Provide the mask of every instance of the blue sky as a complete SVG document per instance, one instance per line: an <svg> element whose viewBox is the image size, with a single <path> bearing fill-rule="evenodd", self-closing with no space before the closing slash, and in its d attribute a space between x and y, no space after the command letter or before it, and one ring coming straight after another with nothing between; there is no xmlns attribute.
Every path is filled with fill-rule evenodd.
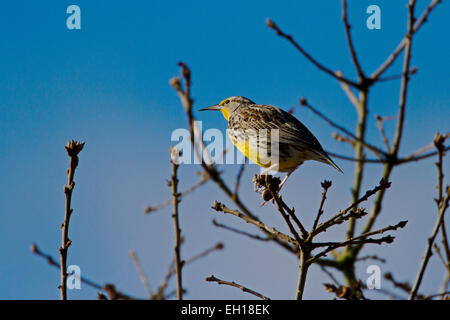
<svg viewBox="0 0 450 320"><path fill-rule="evenodd" d="M270 17L286 32L293 35L312 55L332 69L340 69L349 77L356 76L345 40L340 1L144 1L18 1L3 3L0 18L0 170L2 179L0 185L0 299L58 299L59 272L28 251L32 242L38 243L41 249L57 257L61 238L59 226L63 220L65 171L69 161L63 147L68 139L87 141L75 179L76 185L73 197L74 213L70 227L69 263L79 265L83 275L102 283L114 282L118 288L138 296L146 296L127 250L136 249L153 289L161 283L172 257L173 235L170 207L149 216L143 214L144 207L162 202L171 195L165 181L170 175L169 153L170 137L173 130L186 127L186 118L168 80L179 72L176 62L185 61L192 68L195 109L214 104L231 95L246 96L258 103L272 104L288 109L296 105L301 96L336 121L354 130L355 112L336 82L316 69L290 45L265 26L266 17ZM207 275L240 282L275 299L288 299L294 296L297 273L297 260L275 246L256 242L211 226L212 217L227 224L256 231L227 216L217 216L209 207L215 199L230 204L217 187L210 183L184 200L181 205L181 224L186 240L182 253L185 259L222 240L226 249L185 268L185 282L190 299L242 299L250 297L240 291L205 282ZM429 143L437 131L448 132L450 94L448 81L450 45L445 39L450 17L449 3L445 2L438 6L414 40L412 64L420 70L411 80L401 154L406 155ZM387 195L377 227L408 219L408 228L396 232L397 240L388 247L366 247L364 254L378 254L388 259L388 263L380 266L383 272L391 271L401 280L413 280L436 216L435 197L436 171L432 159L396 168L392 177L393 185ZM396 46L406 31L406 1L367 1L349 2L349 15L357 51L365 71L372 72ZM320 180L333 180L326 207L326 214L330 215L350 202L353 164L336 159L345 174L341 176L330 167L317 163L307 163L291 177L284 191L285 200L295 207L306 225L311 225L320 200ZM395 115L397 111L399 80L377 85L371 93L368 138L381 147L382 141L375 125L374 114ZM298 108L295 115L314 133L327 150L352 155L351 148L332 139L333 130L305 109ZM251 178L258 168L248 166L241 187L247 203L267 223L286 231L278 214L270 204L259 210L260 197L252 191ZM305 298L330 298L320 284L330 280L318 269L312 267ZM433 257L422 288L425 293L437 292L443 276L443 269L437 258ZM365 9L372 4L379 4L382 17L381 30L367 30ZM72 3L81 7L82 30L66 29L66 9ZM227 128L224 119L217 113L195 113L205 128ZM185 189L195 182L198 166L181 166L180 171L180 189ZM369 165L363 188L372 188L381 178L381 167ZM71 299L94 299L97 292L83 285L82 290L68 292ZM346 231L344 226L326 234L327 241L343 239ZM226 180L233 183L238 166L224 166ZM401 73L400 58L386 74ZM369 262L362 262L357 269L362 280ZM422 12L429 1L419 0L416 12ZM392 137L395 126L387 122L386 132Z"/></svg>

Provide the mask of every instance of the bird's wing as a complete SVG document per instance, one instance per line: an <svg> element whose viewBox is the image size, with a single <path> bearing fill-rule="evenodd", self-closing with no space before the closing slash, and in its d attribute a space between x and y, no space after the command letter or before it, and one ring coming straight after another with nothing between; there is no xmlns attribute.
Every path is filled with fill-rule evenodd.
<svg viewBox="0 0 450 320"><path fill-rule="evenodd" d="M240 107L229 117L229 129L235 128L239 128L245 132L251 130L256 130L267 129L265 130L275 129L279 129L279 143L284 143L289 144L303 148L317 149L319 151L323 150L319 142L314 136L300 121L290 114L276 107L268 105L249 105Z"/></svg>

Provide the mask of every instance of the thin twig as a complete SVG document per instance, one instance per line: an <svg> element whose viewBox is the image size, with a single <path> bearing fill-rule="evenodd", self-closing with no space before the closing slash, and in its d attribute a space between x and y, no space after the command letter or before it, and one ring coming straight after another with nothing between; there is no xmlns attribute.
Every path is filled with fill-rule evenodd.
<svg viewBox="0 0 450 320"><path fill-rule="evenodd" d="M357 200L345 209L340 211L340 212L331 218L327 221L319 225L313 233L314 235L324 231L332 225L336 224L339 220L341 218L347 214L350 210L356 207L361 203L368 200L368 198L380 191L384 190L390 187L391 183L386 181L382 179L379 184L373 189L367 191L364 196L363 196Z"/></svg>
<svg viewBox="0 0 450 320"><path fill-rule="evenodd" d="M110 300L114 298L119 299L132 300L137 299L123 293L116 290L115 291L111 290L116 287L107 287L112 285L111 284L103 286L98 283L88 279L80 275L80 281L85 284L97 290L102 291L106 293L110 296ZM37 245L34 242L31 246L31 251L38 256L46 260L48 264L60 270L60 264L56 262L56 261L52 256L41 251Z"/></svg>
<svg viewBox="0 0 450 320"><path fill-rule="evenodd" d="M429 260L432 254L432 247L436 236L441 226L446 210L448 206L450 195L450 187L447 187L446 194L443 198L443 183L442 164L440 165L441 158L443 154L445 137L441 137L438 133L435 138L435 144L439 154L439 157L437 165L438 171L438 217L435 224L433 231L431 235L428 239L428 244L424 255L422 258L422 262L413 287L410 292L409 299L411 300L415 299L423 277L426 268Z"/></svg>
<svg viewBox="0 0 450 320"><path fill-rule="evenodd" d="M318 245L322 246L324 244L328 245L328 247L322 251L310 258L307 262L311 264L315 262L320 258L326 256L330 252L338 248L345 247L350 245L359 244L374 244L391 243L394 241L395 237L389 235L384 237L376 239L372 238L356 239L350 239L343 242L329 243L319 243L313 245Z"/></svg>
<svg viewBox="0 0 450 320"><path fill-rule="evenodd" d="M335 285L340 286L340 284L332 273L328 270L326 266L323 266L321 265L319 266L324 273L333 281Z"/></svg>
<svg viewBox="0 0 450 320"><path fill-rule="evenodd" d="M427 296L423 297L424 300L430 300L437 297L445 297L445 296L450 294L450 291L445 291L447 292L442 292L440 293Z"/></svg>
<svg viewBox="0 0 450 320"><path fill-rule="evenodd" d="M360 101L359 101L351 87L346 83L344 82L340 82L341 89L342 89L347 96L349 100L356 109L357 111L360 105ZM342 71L338 71L336 72L338 75L342 75Z"/></svg>
<svg viewBox="0 0 450 320"><path fill-rule="evenodd" d="M183 263L181 259L180 251L181 239L181 231L179 223L179 201L178 184L177 171L179 166L178 163L179 152L181 152L176 148L171 148L170 152L171 154L172 174L171 178L170 185L172 191L173 203L173 212L172 217L174 225L175 241L174 251L175 253L175 263L177 279L177 299L182 301L183 297L182 276L182 271Z"/></svg>
<svg viewBox="0 0 450 320"><path fill-rule="evenodd" d="M283 203L280 196L274 192L272 192L272 196L277 204L279 212L280 212L286 223L287 224L290 231L293 235L298 244L302 243L302 240L290 221L290 217L292 217L295 221L299 227L304 237L304 240L307 234L306 230L303 227L294 214L289 213L289 215L287 215L284 209L286 208L283 204Z"/></svg>
<svg viewBox="0 0 450 320"><path fill-rule="evenodd" d="M449 203L450 195L450 188L447 188L447 193L441 204L438 217L435 224L433 231L431 235L428 239L428 244L424 254L420 268L418 273L413 287L411 290L409 297L410 300L414 300L416 296L429 260L432 254L432 247L436 236L439 230L447 208Z"/></svg>
<svg viewBox="0 0 450 320"><path fill-rule="evenodd" d="M241 179L245 168L246 162L245 164L246 160L240 167L240 168L238 172L235 185L235 189L234 194L237 195L238 195Z"/></svg>
<svg viewBox="0 0 450 320"><path fill-rule="evenodd" d="M332 135L335 140L339 142L345 142L349 144L354 148L356 145L356 141L346 136L340 135L340 134L336 132L332 134Z"/></svg>
<svg viewBox="0 0 450 320"><path fill-rule="evenodd" d="M388 231L396 230L399 228L403 228L407 225L408 221L406 219L405 221L401 221L395 225L390 225L386 227L373 231L362 234L359 236L353 238L353 240L363 239L369 236L380 234L384 233Z"/></svg>
<svg viewBox="0 0 450 320"><path fill-rule="evenodd" d="M130 250L129 254L135 265L139 275L141 281L148 294L150 299L153 299L154 295L151 289L147 278L144 273L136 254L135 251L131 250Z"/></svg>
<svg viewBox="0 0 450 320"><path fill-rule="evenodd" d="M438 174L438 186L437 184L438 196L436 202L438 209L441 204L443 200L444 180L443 159L445 155L445 146L444 144L449 135L447 133L444 137L438 133L435 136L433 144L437 150L438 154L438 160L436 163ZM446 227L445 223L445 219L443 219L441 225L442 243L447 260L445 264L448 272L447 278L444 284L446 291L446 283L448 283L447 279L450 279L450 250Z"/></svg>
<svg viewBox="0 0 450 320"><path fill-rule="evenodd" d="M67 300L67 257L68 249L72 242L71 241L68 236L70 219L73 212L71 205L72 193L75 186L74 177L75 171L78 165L79 161L78 155L84 147L85 143L80 143L74 140L68 142L65 148L70 159L70 164L68 170L67 169L68 183L64 187L65 199L66 197L65 206L65 212L64 221L61 226L62 230L62 244L59 249L60 255L61 281L59 287L61 300Z"/></svg>
<svg viewBox="0 0 450 320"><path fill-rule="evenodd" d="M176 275L175 262L174 258L169 266L169 267L166 275L162 283L158 288L153 298L155 300L162 300L166 299L172 295L171 293L165 294L165 291L168 285L171 278ZM219 242L214 246L203 251L190 258L185 261L184 266L188 265L206 256L212 252L218 250L222 250L224 247L223 243ZM183 293L187 292L183 288Z"/></svg>
<svg viewBox="0 0 450 320"><path fill-rule="evenodd" d="M384 82L393 80L400 79L402 78L403 74L398 74L396 75L392 75L384 77L382 77L378 78L377 82ZM409 73L411 75L417 74L416 73L418 72L418 68L416 67L412 67Z"/></svg>
<svg viewBox="0 0 450 320"><path fill-rule="evenodd" d="M281 196L279 196L279 199L283 207L288 213L290 217L291 217L298 227L303 237L305 238L308 236L308 232L307 231L303 226L299 219L298 218L295 213L295 208L289 208L288 206L283 200Z"/></svg>
<svg viewBox="0 0 450 320"><path fill-rule="evenodd" d="M379 78L393 63L406 46L408 39L409 35L407 34L400 42L396 48L382 64L378 68L378 69L371 74L370 79L373 81L377 81ZM442 0L432 0L428 6L417 21L415 21L412 34L415 34L420 28L427 20L429 15L432 11Z"/></svg>
<svg viewBox="0 0 450 320"><path fill-rule="evenodd" d="M370 150L381 159L383 158L381 157L387 155L384 151L379 148L368 143L362 139L357 137L356 135L344 127L338 124L330 119L309 103L305 98L301 98L300 100L300 104L305 107L307 108L326 122L331 126L337 129L346 134L352 138L356 141L361 143L364 147Z"/></svg>
<svg viewBox="0 0 450 320"><path fill-rule="evenodd" d="M436 253L441 261L443 265L446 269L448 274L450 274L450 267L446 261L445 260L441 252L441 250L439 246L435 243L434 242L433 247Z"/></svg>
<svg viewBox="0 0 450 320"><path fill-rule="evenodd" d="M326 195L329 188L331 187L332 183L331 181L324 180L321 184L321 185L323 189L322 196L318 212L312 228L311 230L311 234L313 234L315 230L316 229L321 216L323 213L323 207L326 199Z"/></svg>
<svg viewBox="0 0 450 320"><path fill-rule="evenodd" d="M384 278L391 283L394 287L399 289L406 293L408 293L411 291L411 287L409 283L407 282L401 282L395 279L393 275L389 272L384 274ZM421 294L417 294L418 298L423 299L425 296Z"/></svg>
<svg viewBox="0 0 450 320"><path fill-rule="evenodd" d="M367 158L362 158L358 159L354 157L344 155L340 154L327 150L326 149L327 154L328 154L333 157L348 161L355 162L373 163L376 164L384 164L388 162L388 160L384 160Z"/></svg>
<svg viewBox="0 0 450 320"><path fill-rule="evenodd" d="M399 228L403 228L407 225L407 221L402 221L397 224L385 227L378 230L366 233L348 240L344 242L329 242L311 243L311 247L315 248L328 246L330 247L334 247L334 249L340 247L345 246L349 244L364 242L365 239L368 240L368 243L380 243L387 242L388 238L383 239L366 239L367 237L375 235L384 233L388 231L396 230Z"/></svg>
<svg viewBox="0 0 450 320"><path fill-rule="evenodd" d="M344 160L354 162L360 162L378 164L385 164L383 165L390 164L399 165L418 161L432 157L438 154L435 151L420 155L416 155L419 151L413 152L415 153L411 155L403 158L396 159L392 158L382 160L378 159L374 159L368 158L358 159L353 157L340 154L327 150L326 151L330 156L338 158ZM449 152L450 146L446 146L444 150Z"/></svg>
<svg viewBox="0 0 450 320"><path fill-rule="evenodd" d="M210 178L208 175L203 174L202 178L198 182L187 189L180 194L179 198L181 199L198 188L206 183ZM156 211L167 206L171 204L173 204L173 199L169 199L157 205L153 206L147 206L144 211L148 214L148 213Z"/></svg>
<svg viewBox="0 0 450 320"><path fill-rule="evenodd" d="M230 209L220 202L214 201L212 208L213 209L218 212L222 212L224 213L231 214L243 220L247 223L253 224L262 230L272 235L273 236L278 238L285 242L289 243L297 247L300 245L297 240L283 233L278 231L274 228L266 225L262 222L258 220L255 220L246 216L237 210L232 210Z"/></svg>
<svg viewBox="0 0 450 320"><path fill-rule="evenodd" d="M323 71L331 76L336 79L357 88L360 86L359 84L346 78L341 75L335 74L337 73L328 68L324 66L315 59L307 52L294 40L292 36L284 33L271 19L267 19L266 24L268 27L276 31L279 36L284 38L287 40L301 53L312 63L319 69Z"/></svg>
<svg viewBox="0 0 450 320"><path fill-rule="evenodd" d="M392 153L396 155L398 154L403 131L407 97L409 77L412 43L412 39L414 31L414 22L415 20L414 13L416 2L416 0L410 0L408 5L409 13L409 17L408 22L404 56L403 69L400 92L399 107L399 111L396 131L392 147Z"/></svg>
<svg viewBox="0 0 450 320"><path fill-rule="evenodd" d="M237 283L233 281L234 282L231 282L223 280L217 278L213 275L210 276L205 279L205 280L209 282L217 282L220 286L221 284L230 286L235 287L240 289L244 292L246 292L258 297L264 300L269 300L271 299L255 291Z"/></svg>
<svg viewBox="0 0 450 320"><path fill-rule="evenodd" d="M378 261L382 263L386 263L386 259L378 257L377 255L366 255L368 256L364 256L356 259L356 261L360 261L373 260Z"/></svg>
<svg viewBox="0 0 450 320"><path fill-rule="evenodd" d="M390 151L390 145L389 140L386 135L383 124L385 120L394 118L392 117L383 117L379 115L375 115L377 126L381 134L383 140L385 144L388 151L389 153Z"/></svg>
<svg viewBox="0 0 450 320"><path fill-rule="evenodd" d="M252 239L263 241L267 241L272 240L272 236L261 237L260 235L256 234L252 234L246 231L240 230L236 228L234 228L218 222L214 219L213 218L212 224L213 222L213 225L219 228L222 228L229 231L246 236Z"/></svg>
<svg viewBox="0 0 450 320"><path fill-rule="evenodd" d="M432 157L438 154L438 152L436 151L430 152L425 154L417 155L417 153L422 152L424 152L422 150L418 150L413 154L407 157L400 159L399 158L396 162L396 164L402 164L414 161L417 161L422 160L427 158ZM446 146L444 150L444 151L448 151L450 150L450 146ZM425 149L427 147L425 147L421 149Z"/></svg>
<svg viewBox="0 0 450 320"><path fill-rule="evenodd" d="M354 64L357 71L358 75L361 80L365 78L365 76L358 59L357 56L353 43L351 35L351 27L348 21L347 12L347 4L346 0L342 0L342 19L344 23L347 41L352 58Z"/></svg>
<svg viewBox="0 0 450 320"><path fill-rule="evenodd" d="M201 252L197 254L186 260L185 265L191 264L192 263L206 256L215 251L222 250L224 249L224 244L220 242L218 242L212 247L208 248Z"/></svg>

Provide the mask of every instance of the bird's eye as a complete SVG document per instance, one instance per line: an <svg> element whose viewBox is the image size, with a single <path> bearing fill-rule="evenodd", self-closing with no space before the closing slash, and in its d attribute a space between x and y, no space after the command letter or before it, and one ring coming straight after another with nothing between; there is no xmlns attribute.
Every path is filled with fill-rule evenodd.
<svg viewBox="0 0 450 320"><path fill-rule="evenodd" d="M227 104L231 101L227 100L226 99L225 104Z"/></svg>

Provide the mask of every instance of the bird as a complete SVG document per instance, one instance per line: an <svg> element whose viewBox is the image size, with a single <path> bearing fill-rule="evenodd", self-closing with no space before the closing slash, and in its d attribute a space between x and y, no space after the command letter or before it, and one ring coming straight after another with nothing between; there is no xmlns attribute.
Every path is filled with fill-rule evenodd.
<svg viewBox="0 0 450 320"><path fill-rule="evenodd" d="M240 96L233 96L222 100L219 104L204 108L199 111L220 111L228 122L227 131L233 145L248 158L265 169L262 174L266 174L271 171L287 173L285 177L279 186L279 191L293 172L306 160L315 160L333 166L338 172L344 173L334 162L323 148L317 139L304 124L291 114L275 106L270 105L258 104L247 98ZM273 147L277 141L278 148ZM278 135L271 135L275 131Z"/></svg>

